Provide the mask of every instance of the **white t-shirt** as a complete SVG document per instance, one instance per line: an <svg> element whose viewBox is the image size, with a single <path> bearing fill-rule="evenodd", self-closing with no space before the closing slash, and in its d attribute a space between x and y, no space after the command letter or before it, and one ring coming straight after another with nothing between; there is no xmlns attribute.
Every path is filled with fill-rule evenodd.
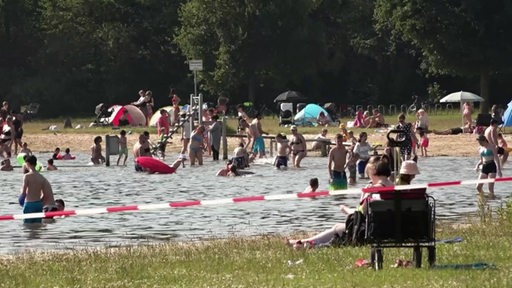
<svg viewBox="0 0 512 288"><path fill-rule="evenodd" d="M323 134L318 134L315 138L315 140L322 139L327 139L327 137L322 135Z"/></svg>
<svg viewBox="0 0 512 288"><path fill-rule="evenodd" d="M371 145L368 143L361 144L359 141L355 146L354 149L354 153L358 154L359 155L359 159L366 160L368 160L370 157Z"/></svg>

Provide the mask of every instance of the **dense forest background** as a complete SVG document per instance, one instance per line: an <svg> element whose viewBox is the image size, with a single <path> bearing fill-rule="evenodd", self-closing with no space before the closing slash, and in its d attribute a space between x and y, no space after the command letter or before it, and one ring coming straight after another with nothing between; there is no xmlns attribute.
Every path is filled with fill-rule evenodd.
<svg viewBox="0 0 512 288"><path fill-rule="evenodd" d="M49 117L77 115L93 115L97 103L122 104L137 100L139 89L152 89L157 107L169 104L169 88L174 87L185 100L194 91L193 77L187 63L188 59L203 59L204 70L198 73L199 88L206 100L214 102L221 95L229 97L232 104L248 101L274 108L273 99L285 90L298 90L315 103L333 102L342 107L347 105L410 104L412 95L417 94L424 100L436 101L447 93L462 90L474 92L488 100L480 107L486 111L491 103L506 105L512 98L512 1L442 0L211 0L0 0L0 99L9 101L14 108L33 102L42 104L39 113Z"/></svg>

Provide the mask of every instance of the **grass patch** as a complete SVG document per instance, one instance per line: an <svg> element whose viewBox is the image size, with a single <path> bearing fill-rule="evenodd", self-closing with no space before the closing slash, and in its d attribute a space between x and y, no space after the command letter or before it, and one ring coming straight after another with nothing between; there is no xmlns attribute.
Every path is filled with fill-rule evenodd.
<svg viewBox="0 0 512 288"><path fill-rule="evenodd" d="M75 118L71 119L73 127L80 125L82 129L63 129L65 118L33 120L33 121L24 123L24 127L25 133L36 134L47 133L49 125L57 125L60 133L70 134L74 133L97 134L102 135L112 133L112 127L89 127L90 123L94 122L95 118ZM459 112L454 110L453 112L439 114L429 115L430 129L443 130L450 128L461 126L461 117ZM279 118L276 116L268 116L262 119L262 126L264 130L272 135L283 132L289 134L289 127L278 126ZM134 133L140 133L146 130L153 134L157 132L155 127L126 127L125 130L130 130ZM237 119L231 118L227 120L228 129L227 134L236 133L238 124ZM309 126L304 127L300 127L300 132L304 134L319 134L320 127ZM387 123L393 125L397 123L398 115L387 115L385 118ZM336 126L331 126L328 133L334 133L340 130ZM416 118L411 114L405 119L410 122L414 122ZM339 120L343 123L354 120L352 118L343 118ZM375 129L358 129L358 131L365 131L369 133L373 133ZM475 118L477 114L472 117Z"/></svg>
<svg viewBox="0 0 512 288"><path fill-rule="evenodd" d="M376 272L370 269L353 267L357 258L369 258L369 247L330 248L296 251L283 244L282 237L235 238L182 244L178 243L109 249L88 250L60 253L29 253L0 260L0 287L212 287L508 287L512 280L512 240L509 236L510 226L510 207L508 207L496 223L483 225L477 224L464 228L443 227L441 237L463 236L464 242L456 244L437 244L437 264L461 264L483 262L495 264L497 269L478 270L462 269L390 268L396 258L412 259L412 249L384 249L384 270ZM293 263L302 259L300 264L288 265L289 261ZM426 256L424 251L424 264Z"/></svg>

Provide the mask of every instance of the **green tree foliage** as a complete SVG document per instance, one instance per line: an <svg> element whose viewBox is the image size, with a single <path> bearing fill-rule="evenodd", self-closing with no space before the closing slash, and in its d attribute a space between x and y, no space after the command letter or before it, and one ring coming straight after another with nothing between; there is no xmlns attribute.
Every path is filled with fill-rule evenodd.
<svg viewBox="0 0 512 288"><path fill-rule="evenodd" d="M260 0L237 1L221 0L193 0L186 3L180 11L181 28L177 31L176 40L187 59L202 59L205 64L205 72L200 74L204 82L203 88L215 93L244 86L248 87L250 101L254 101L256 84L265 82L274 83L282 87L295 86L306 75L313 75L325 62L327 54L322 22L314 21L310 16L322 1L299 0L284 0L280 1Z"/></svg>
<svg viewBox="0 0 512 288"><path fill-rule="evenodd" d="M5 98L9 92L13 95L12 99L14 103L28 100L23 92L24 82L21 80L28 76L37 74L37 68L38 56L35 52L43 43L43 39L39 36L40 24L40 12L39 1L29 0L4 0L0 2L0 88L0 96Z"/></svg>
<svg viewBox="0 0 512 288"><path fill-rule="evenodd" d="M512 92L508 80L512 73L510 46L510 3L503 1L448 1L378 0L245 0L239 1L209 0L0 0L0 100L11 101L14 107L34 101L41 104L40 112L48 116L91 115L97 103L120 104L136 101L138 89L152 89L158 107L169 104L169 86L175 87L183 99L193 89L192 78L186 59L203 59L205 70L199 73L201 90L209 102L222 93L231 98L231 105L252 99L257 104L270 104L279 93L289 89L301 91L313 102L334 102L338 104L409 104L411 94L426 95L430 83L439 83L437 91L470 90L474 75L482 76L482 96L488 97L487 80L491 82L493 93L504 98Z"/></svg>
<svg viewBox="0 0 512 288"><path fill-rule="evenodd" d="M387 35L377 33L374 28L373 19L375 0L350 0L346 1L323 1L322 10L323 16L318 21L323 21L328 32L326 39L336 39L328 44L330 51L335 51L342 61L332 61L337 70L333 70L337 78L334 83L325 83L330 89L342 80L342 86L335 90L338 95L343 95L342 101L348 103L385 104L394 103L408 102L411 95L425 86L425 80L417 68L418 63L412 47L406 43L398 42L389 43ZM325 91L321 94L333 95L329 91ZM409 71L402 74L401 71Z"/></svg>
<svg viewBox="0 0 512 288"><path fill-rule="evenodd" d="M377 0L375 14L378 29L391 31L395 37L403 39L410 42L421 51L423 60L422 68L433 74L443 74L470 77L476 75L480 76L480 94L488 101L481 107L483 111L487 111L489 103L489 78L492 74L511 67L512 53L512 2L505 0L490 1L470 0L465 1L453 0L435 0L431 1L411 0Z"/></svg>
<svg viewBox="0 0 512 288"><path fill-rule="evenodd" d="M173 31L178 25L177 10L182 1L146 0L63 0L59 1L47 0L39 0L8 6L9 10L17 9L14 13L3 10L5 15L18 15L23 18L33 17L35 10L40 17L30 22L20 22L27 27L38 27L21 35L23 39L40 39L30 46L28 56L19 51L21 45L12 40L12 48L7 59L8 65L4 72L8 75L16 66L25 73L16 77L22 81L16 90L8 91L12 99L18 95L31 95L30 101L43 103L44 112L54 115L80 112L91 113L96 103L128 103L136 100L138 89L155 89L154 93L159 103L169 103L168 94L168 86L172 84L178 86L186 84L184 58L181 57L172 41ZM4 31L5 38L14 39L13 32L20 33L16 23L3 20ZM25 60L31 59L30 65L13 61L16 57ZM30 74L26 71L28 67L37 73ZM8 0L4 5L17 1Z"/></svg>
<svg viewBox="0 0 512 288"><path fill-rule="evenodd" d="M233 91L241 87L248 87L250 100L272 100L261 98L266 94L255 88L262 86L275 88L269 98L277 96L276 90L297 89L312 97L311 101L347 103L365 102L370 103L388 103L393 100L399 101L400 96L411 95L414 86L423 85L423 76L416 73L417 59L406 49L398 49L389 54L386 40L376 33L373 26L374 0L294 1L253 0L241 2L204 0L192 0L182 7L180 14L182 25L176 34L176 41L187 58L204 60L205 71L201 74L202 88L214 93ZM412 69L414 73L407 72L396 78L396 66L405 71ZM242 99L234 99L240 102L247 100L245 92L241 94Z"/></svg>
<svg viewBox="0 0 512 288"><path fill-rule="evenodd" d="M162 102L167 96L167 86L173 82L182 82L183 78L178 71L184 69L183 60L177 53L172 41L172 31L178 24L176 11L180 1L142 0L138 1L84 0L68 0L64 1L46 1L45 35L48 40L45 53L49 62L58 64L51 75L68 74L69 84L67 88L73 87L75 98L72 103L82 104L81 99L95 98L95 102L118 103L127 103L137 99L136 92L140 89L152 89L152 87L162 87L153 94ZM57 95L62 95L63 91L58 91Z"/></svg>

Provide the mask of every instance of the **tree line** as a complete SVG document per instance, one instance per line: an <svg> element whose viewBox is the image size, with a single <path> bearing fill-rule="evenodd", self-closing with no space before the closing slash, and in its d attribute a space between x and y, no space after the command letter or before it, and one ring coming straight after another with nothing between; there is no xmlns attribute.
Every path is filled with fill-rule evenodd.
<svg viewBox="0 0 512 288"><path fill-rule="evenodd" d="M509 80L512 75L512 2L504 0L489 1L471 0L462 1L372 0L140 0L0 0L0 99L10 101L14 107L34 102L41 103L40 113L48 116L91 115L97 103L122 104L136 101L139 89L152 90L157 108L170 103L169 88L175 88L184 100L193 92L193 78L186 61L193 59L203 60L204 70L198 73L199 90L207 101L213 102L220 96L228 96L232 104L248 101L269 106L279 93L288 90L300 91L314 103L334 102L339 106L359 104L408 104L415 93L425 100L436 101L449 92L465 90L479 94L487 100L481 107L486 111L491 103L507 104L512 95Z"/></svg>

